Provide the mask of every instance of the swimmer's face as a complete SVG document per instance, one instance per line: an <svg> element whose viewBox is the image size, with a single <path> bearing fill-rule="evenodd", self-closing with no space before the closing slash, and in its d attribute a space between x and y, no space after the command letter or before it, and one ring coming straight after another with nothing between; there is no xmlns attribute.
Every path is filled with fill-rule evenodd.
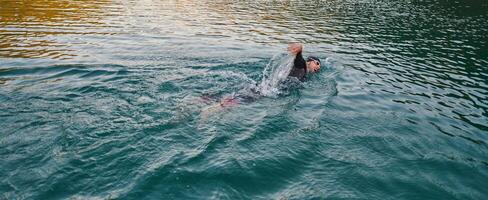
<svg viewBox="0 0 488 200"><path fill-rule="evenodd" d="M307 71L312 73L314 72L318 72L320 69L320 62L313 60L309 61L307 63Z"/></svg>

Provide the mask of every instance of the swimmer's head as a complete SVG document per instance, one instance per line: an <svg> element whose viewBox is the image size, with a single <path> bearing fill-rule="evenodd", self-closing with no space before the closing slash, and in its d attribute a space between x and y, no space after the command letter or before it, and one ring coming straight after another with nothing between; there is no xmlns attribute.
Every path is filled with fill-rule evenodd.
<svg viewBox="0 0 488 200"><path fill-rule="evenodd" d="M321 63L319 58L318 58L314 56L309 56L306 60L307 72L316 72L320 70Z"/></svg>

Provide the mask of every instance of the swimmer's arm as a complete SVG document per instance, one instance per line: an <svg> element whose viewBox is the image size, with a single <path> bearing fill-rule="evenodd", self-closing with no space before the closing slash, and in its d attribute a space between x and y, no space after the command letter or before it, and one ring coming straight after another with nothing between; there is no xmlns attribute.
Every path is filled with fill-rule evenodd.
<svg viewBox="0 0 488 200"><path fill-rule="evenodd" d="M301 69L306 70L306 62L304 58L303 57L301 52L299 52L296 56L294 60L294 67L297 68Z"/></svg>
<svg viewBox="0 0 488 200"><path fill-rule="evenodd" d="M298 79L302 81L305 79L306 69L306 63L302 55L303 45L300 43L290 43L287 49L289 53L295 56L294 63L293 67L289 75L289 76L298 78Z"/></svg>
<svg viewBox="0 0 488 200"><path fill-rule="evenodd" d="M306 70L306 63L302 55L303 45L300 43L290 43L287 49L290 54L295 55L294 66L296 68L302 69Z"/></svg>
<svg viewBox="0 0 488 200"><path fill-rule="evenodd" d="M300 43L290 43L287 49L290 54L295 55L294 66L295 68L304 69L306 70L306 63L302 55L303 45Z"/></svg>

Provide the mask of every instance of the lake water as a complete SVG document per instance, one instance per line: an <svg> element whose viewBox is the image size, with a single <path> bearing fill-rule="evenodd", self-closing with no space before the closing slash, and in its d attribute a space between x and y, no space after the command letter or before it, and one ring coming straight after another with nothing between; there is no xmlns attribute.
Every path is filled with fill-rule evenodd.
<svg viewBox="0 0 488 200"><path fill-rule="evenodd" d="M464 199L488 199L488 2L484 0L449 1L445 0L379 0L239 1L235 0L215 1L114 0L90 1L46 0L0 0L0 199ZM305 45L304 56L315 55L322 58L322 71L311 76L301 85L281 90L281 94L221 108L215 100L228 97L262 80L264 69L273 56L285 52L287 42L300 41Z"/></svg>

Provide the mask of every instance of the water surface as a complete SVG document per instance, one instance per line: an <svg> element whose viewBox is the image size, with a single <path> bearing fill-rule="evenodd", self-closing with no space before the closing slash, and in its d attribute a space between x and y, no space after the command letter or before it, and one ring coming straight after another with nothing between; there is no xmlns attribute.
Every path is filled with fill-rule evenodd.
<svg viewBox="0 0 488 200"><path fill-rule="evenodd" d="M486 199L488 184L488 2L474 0L453 2L444 0L410 1L369 0L353 1L134 1L0 0L0 199L360 199ZM328 58L321 72L312 76L300 87L290 89L275 97L264 97L253 102L216 110L202 96L224 97L261 80L264 68L273 56L283 52L290 40L305 43L305 54Z"/></svg>

